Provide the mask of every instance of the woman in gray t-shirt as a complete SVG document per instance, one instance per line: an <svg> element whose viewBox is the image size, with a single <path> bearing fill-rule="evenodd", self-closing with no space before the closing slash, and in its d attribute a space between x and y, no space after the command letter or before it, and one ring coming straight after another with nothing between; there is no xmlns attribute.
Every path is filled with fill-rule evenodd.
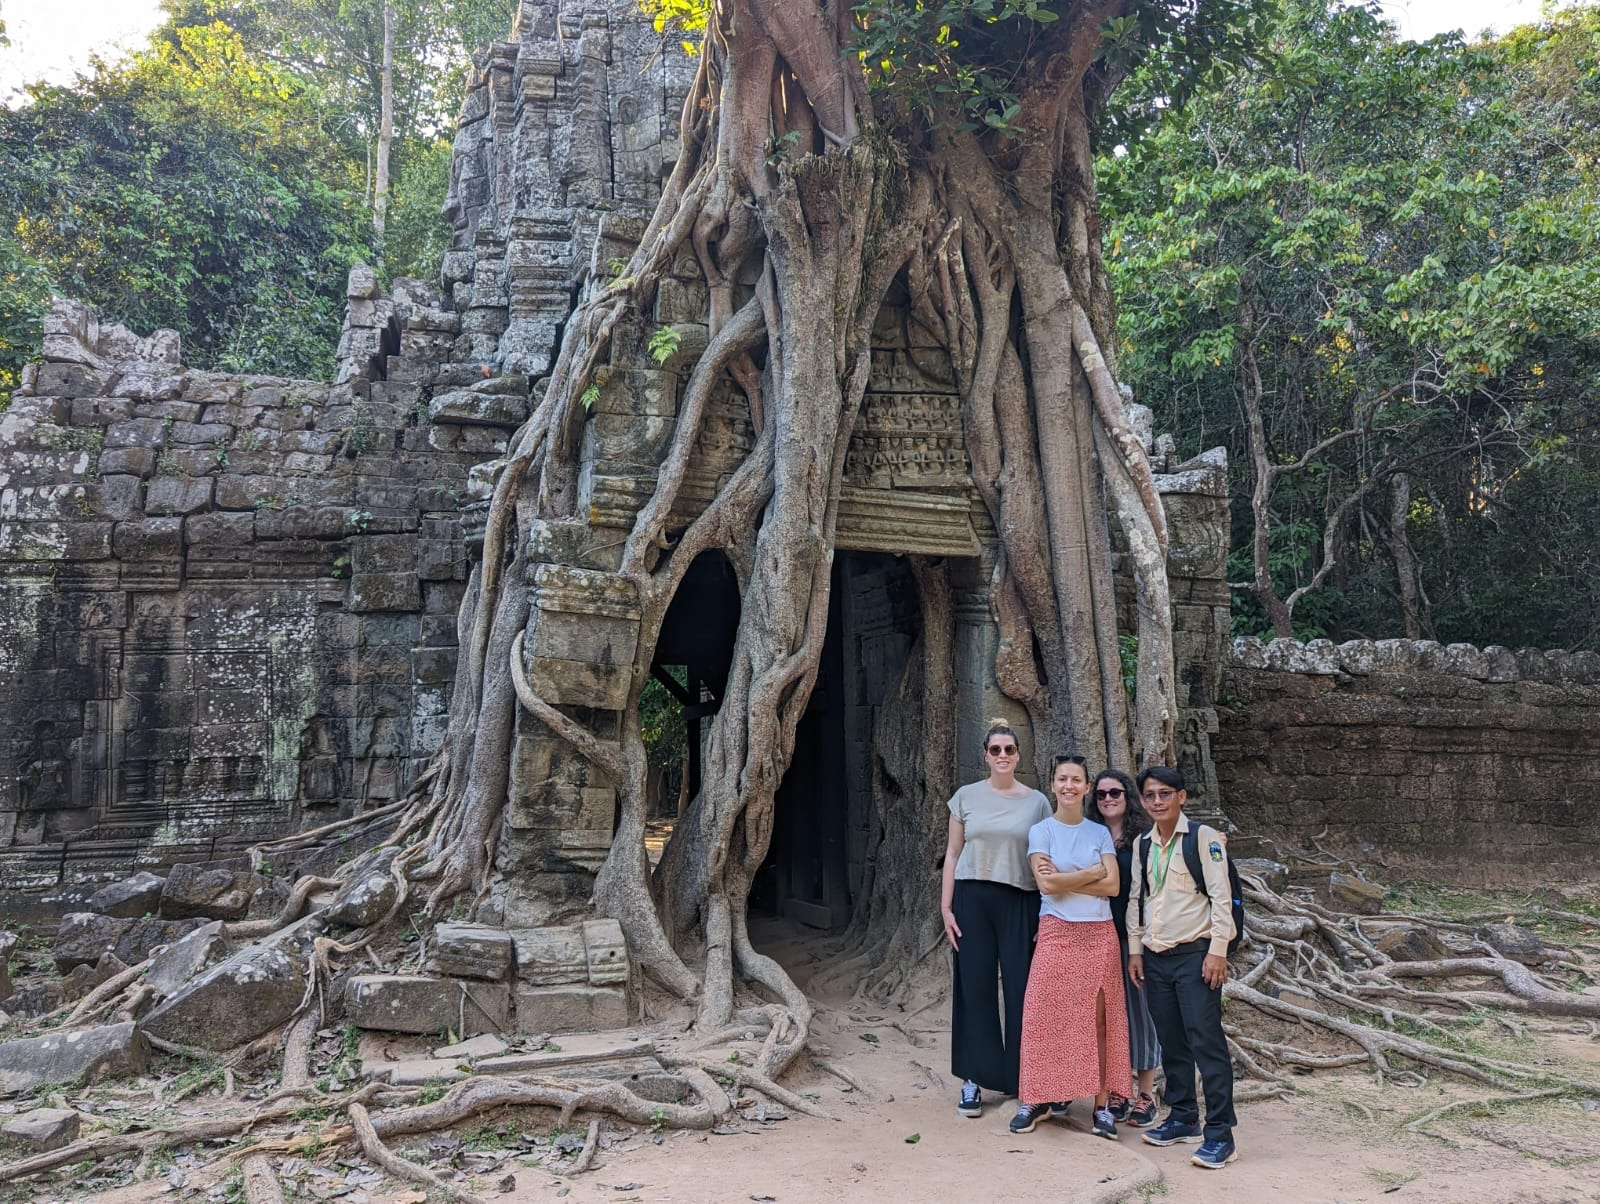
<svg viewBox="0 0 1600 1204"><path fill-rule="evenodd" d="M1029 964L1039 920L1040 899L1026 853L1030 827L1051 815L1046 796L1014 779L1020 755L1016 734L1004 721L994 721L985 737L984 756L990 772L987 780L964 786L948 801L950 815L940 903L944 929L954 954L952 1073L964 1082L958 1112L967 1118L980 1116L982 1088L1010 1096L1017 1094L1021 1027ZM1003 1025L997 998L997 977L1005 996Z"/></svg>

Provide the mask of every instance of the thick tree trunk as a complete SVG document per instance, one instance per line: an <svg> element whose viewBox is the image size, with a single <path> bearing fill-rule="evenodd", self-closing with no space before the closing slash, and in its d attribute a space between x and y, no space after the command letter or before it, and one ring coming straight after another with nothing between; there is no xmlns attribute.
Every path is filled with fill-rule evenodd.
<svg viewBox="0 0 1600 1204"><path fill-rule="evenodd" d="M385 234L390 190L390 159L394 130L393 62L394 58L395 20L394 4L387 1L383 7L383 41L380 80L380 119L377 144L373 203L373 226L380 243Z"/></svg>
<svg viewBox="0 0 1600 1204"><path fill-rule="evenodd" d="M944 334L961 393L975 485L1001 539L990 593L1001 635L995 680L1029 710L1041 773L1054 751L1075 751L1106 765L1171 756L1175 705L1163 520L1146 459L1128 429L1106 344L1110 303L1097 253L1083 79L1103 12L1051 33L1059 63L1026 92L1022 120L1035 131L1013 140L939 131L931 151L892 146L873 125L843 10L769 0L719 0L681 125L683 156L628 268L610 283L592 282L567 330L541 405L519 436L495 487L480 570L468 591L455 708L440 781L405 830L427 829L421 875L438 879L432 902L482 883L507 785L512 704L522 706L616 785L620 820L594 888L597 909L620 920L644 970L699 1007L698 1026L715 1031L735 1016L735 983L759 985L785 1009L763 1069L780 1070L803 1044L810 1006L782 969L751 946L745 915L752 880L770 848L775 801L816 676L826 631L834 537L846 452L871 368L870 334L884 295L903 272L923 324ZM709 343L685 383L674 439L624 548L620 573L638 589L642 619L620 744L606 744L533 693L521 669L521 630L527 615L515 542L529 519L574 517L585 392L625 312L648 304L661 271L688 245L707 280ZM874 866L847 943L875 961L868 988L885 994L935 945L943 802L954 786L953 619L944 567L916 562L925 629L879 736ZM687 805L653 878L644 851L647 766L636 711L666 610L693 557L715 548L727 553L740 580L742 605L727 685L709 734L702 789ZM666 528L712 391L730 375L748 396L757 445L702 516L672 542ZM1129 541L1139 601L1140 682L1133 745L1121 679L1107 506L1116 505ZM761 283L741 307L736 282L759 255Z"/></svg>

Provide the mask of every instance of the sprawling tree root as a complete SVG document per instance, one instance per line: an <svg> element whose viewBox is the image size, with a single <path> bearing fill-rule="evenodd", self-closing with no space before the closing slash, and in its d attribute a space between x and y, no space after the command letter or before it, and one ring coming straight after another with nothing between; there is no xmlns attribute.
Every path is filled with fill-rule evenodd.
<svg viewBox="0 0 1600 1204"><path fill-rule="evenodd" d="M348 1104L347 1112L358 1144L363 1154L392 1176L400 1179L418 1183L448 1198L459 1200L464 1204L485 1204L481 1197L466 1191L443 1179L428 1169L390 1152L383 1144L375 1131L367 1109L359 1101Z"/></svg>
<svg viewBox="0 0 1600 1204"><path fill-rule="evenodd" d="M1228 1029L1234 1059L1244 1074L1283 1090L1293 1090L1288 1072L1368 1066L1381 1082L1391 1079L1421 1081L1436 1073L1517 1092L1520 1099L1542 1091L1600 1096L1600 1082L1565 1074L1549 1067L1493 1057L1463 1048L1450 1032L1465 1014L1481 1007L1552 1018L1600 1018L1600 999L1575 993L1472 939L1468 956L1426 961L1397 961L1380 952L1362 933L1363 924L1397 920L1429 927L1444 944L1461 943L1471 927L1417 916L1357 916L1274 892L1262 882L1246 878L1246 893L1252 906L1244 970L1224 986L1225 998L1276 1020L1294 1022L1338 1039L1347 1052L1310 1052L1289 1043L1262 1040L1241 1030L1236 1010ZM1474 980L1466 988L1445 986L1464 978ZM1569 973L1560 962L1554 973Z"/></svg>

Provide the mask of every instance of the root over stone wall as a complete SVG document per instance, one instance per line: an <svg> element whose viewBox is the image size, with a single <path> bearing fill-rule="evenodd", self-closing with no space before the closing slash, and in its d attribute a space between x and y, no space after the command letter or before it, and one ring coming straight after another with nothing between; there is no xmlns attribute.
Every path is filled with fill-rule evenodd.
<svg viewBox="0 0 1600 1204"><path fill-rule="evenodd" d="M1349 641L1234 640L1224 675L1215 752L1226 812L1243 832L1303 844L1322 833L1363 860L1447 868L1473 882L1525 880L1528 867L1590 866L1600 818L1600 655L1401 640Z"/></svg>

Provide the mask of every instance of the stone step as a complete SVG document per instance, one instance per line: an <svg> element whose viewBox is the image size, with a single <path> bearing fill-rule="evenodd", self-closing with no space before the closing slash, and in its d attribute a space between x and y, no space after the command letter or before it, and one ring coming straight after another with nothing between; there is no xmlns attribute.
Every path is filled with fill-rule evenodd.
<svg viewBox="0 0 1600 1204"><path fill-rule="evenodd" d="M510 1053L471 1061L467 1058L416 1057L363 1063L368 1078L401 1086L457 1082L471 1075L514 1075L535 1078L570 1079L621 1079L658 1076L664 1073L652 1041L610 1034L570 1036L537 1051Z"/></svg>

